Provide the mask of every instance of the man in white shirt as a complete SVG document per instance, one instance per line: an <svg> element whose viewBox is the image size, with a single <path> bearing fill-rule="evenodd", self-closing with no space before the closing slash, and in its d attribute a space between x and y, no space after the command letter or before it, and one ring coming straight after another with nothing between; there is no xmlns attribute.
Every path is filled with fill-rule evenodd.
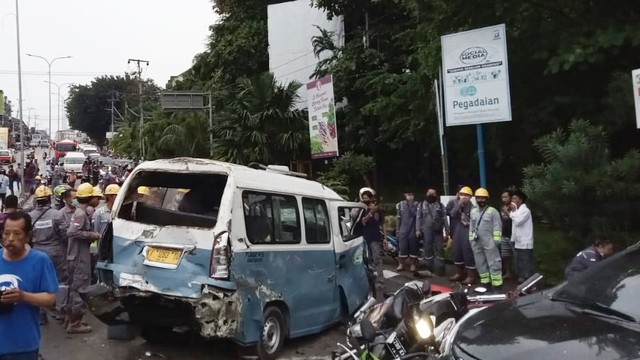
<svg viewBox="0 0 640 360"><path fill-rule="evenodd" d="M518 207L509 214L513 222L511 241L514 245L516 260L516 269L519 276L518 282L521 283L534 274L533 237L533 222L531 213L526 204L526 194L518 190L513 193L512 201Z"/></svg>

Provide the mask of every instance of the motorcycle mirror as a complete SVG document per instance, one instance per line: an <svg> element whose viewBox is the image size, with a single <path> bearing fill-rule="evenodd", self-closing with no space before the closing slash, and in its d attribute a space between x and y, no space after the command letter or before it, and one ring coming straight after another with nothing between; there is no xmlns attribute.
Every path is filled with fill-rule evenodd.
<svg viewBox="0 0 640 360"><path fill-rule="evenodd" d="M532 289L543 277L544 276L538 273L536 273L530 277L523 283L516 288L516 293L519 294L523 294Z"/></svg>
<svg viewBox="0 0 640 360"><path fill-rule="evenodd" d="M479 286L481 287L477 287L473 290L478 293L482 293L482 294L487 292L487 288L483 287Z"/></svg>
<svg viewBox="0 0 640 360"><path fill-rule="evenodd" d="M374 340L377 334L376 328L374 326L368 319L363 319L360 323L360 327L363 338L368 341L371 342Z"/></svg>
<svg viewBox="0 0 640 360"><path fill-rule="evenodd" d="M422 293L425 294L429 294L431 291L431 285L429 281L427 280L425 280L422 285Z"/></svg>

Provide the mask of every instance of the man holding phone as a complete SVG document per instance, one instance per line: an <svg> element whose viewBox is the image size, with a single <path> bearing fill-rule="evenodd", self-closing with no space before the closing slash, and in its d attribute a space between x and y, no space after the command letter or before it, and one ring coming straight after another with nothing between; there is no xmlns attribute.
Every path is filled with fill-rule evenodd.
<svg viewBox="0 0 640 360"><path fill-rule="evenodd" d="M8 213L4 225L0 263L0 360L37 360L41 337L39 319L39 308L48 308L54 305L58 286L56 271L52 262L46 254L31 248L28 244L32 234L32 220L28 213L21 212Z"/></svg>

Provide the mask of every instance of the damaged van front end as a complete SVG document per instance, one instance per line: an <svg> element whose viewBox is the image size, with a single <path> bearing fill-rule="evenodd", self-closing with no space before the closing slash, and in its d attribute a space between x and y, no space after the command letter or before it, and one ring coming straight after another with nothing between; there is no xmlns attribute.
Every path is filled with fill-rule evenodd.
<svg viewBox="0 0 640 360"><path fill-rule="evenodd" d="M134 171L124 185L114 205L113 220L99 245L99 261L97 267L99 283L83 290L82 294L92 313L103 322L110 325L131 323L145 329L173 331L179 329L198 333L204 338L238 338L243 305L234 282L229 279L230 250L229 237L231 222L231 191L225 191L229 186L227 169L209 162L194 163L179 159L166 161L159 167L152 167L153 163L145 163Z"/></svg>

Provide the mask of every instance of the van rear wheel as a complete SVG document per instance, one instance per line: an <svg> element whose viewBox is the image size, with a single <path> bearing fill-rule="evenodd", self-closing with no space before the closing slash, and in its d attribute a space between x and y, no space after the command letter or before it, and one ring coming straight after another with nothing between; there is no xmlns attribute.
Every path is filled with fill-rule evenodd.
<svg viewBox="0 0 640 360"><path fill-rule="evenodd" d="M273 306L266 309L263 316L263 323L259 342L257 346L257 351L259 359L264 360L272 360L277 359L283 345L286 333L284 317L279 308Z"/></svg>

